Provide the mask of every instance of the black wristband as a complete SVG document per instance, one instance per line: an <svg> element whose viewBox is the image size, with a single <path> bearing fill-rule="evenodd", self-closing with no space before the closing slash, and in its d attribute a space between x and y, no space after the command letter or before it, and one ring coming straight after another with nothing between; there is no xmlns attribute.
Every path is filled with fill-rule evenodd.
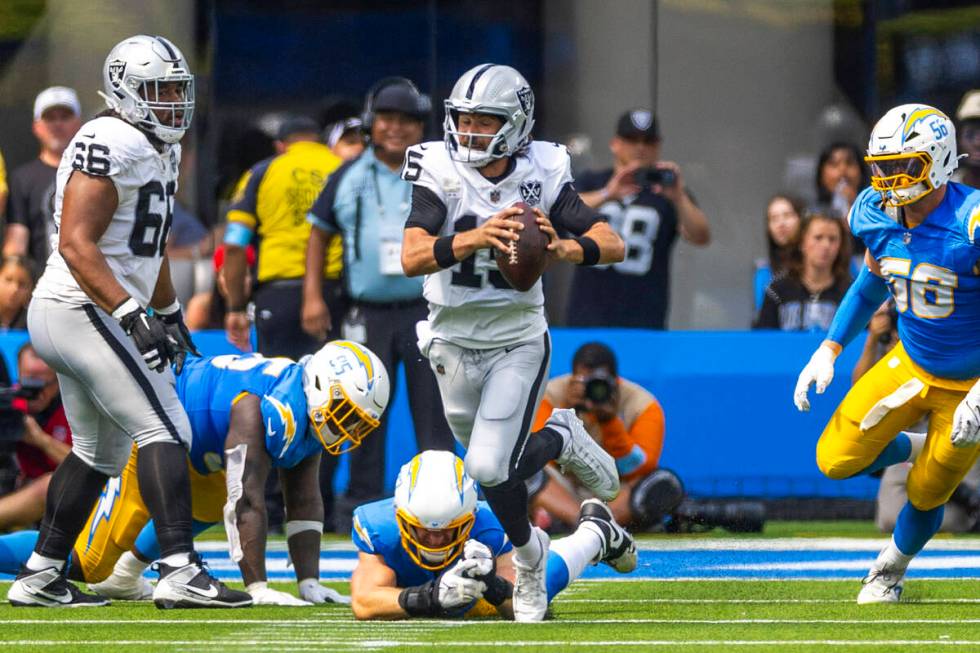
<svg viewBox="0 0 980 653"><path fill-rule="evenodd" d="M456 234L437 238L434 244L433 249L434 257L440 268L446 269L451 267L458 262L453 252L453 242Z"/></svg>
<svg viewBox="0 0 980 653"><path fill-rule="evenodd" d="M575 238L575 241L583 248L583 261L578 265L587 266L594 266L599 262L600 256L600 250L598 245L592 238L585 236Z"/></svg>
<svg viewBox="0 0 980 653"><path fill-rule="evenodd" d="M512 598L513 594L513 584L507 580L497 575L490 575L480 579L486 584L487 588L482 597L493 606L498 607L505 601Z"/></svg>
<svg viewBox="0 0 980 653"><path fill-rule="evenodd" d="M409 615L415 617L437 617L442 615L442 611L436 596L437 588L436 581L430 581L418 586L405 588L398 594L398 604Z"/></svg>

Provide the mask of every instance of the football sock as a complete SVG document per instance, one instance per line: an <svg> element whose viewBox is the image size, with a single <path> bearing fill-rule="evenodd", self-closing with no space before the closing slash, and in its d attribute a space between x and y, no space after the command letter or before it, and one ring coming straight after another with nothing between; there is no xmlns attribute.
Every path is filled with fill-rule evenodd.
<svg viewBox="0 0 980 653"><path fill-rule="evenodd" d="M546 426L540 430L529 435L524 451L511 474L511 478L516 478L522 481L526 480L542 469L546 464L560 455L564 440L558 432Z"/></svg>
<svg viewBox="0 0 980 653"><path fill-rule="evenodd" d="M139 577L149 567L151 563L140 559L129 550L121 555L114 566L112 574L129 577Z"/></svg>
<svg viewBox="0 0 980 653"><path fill-rule="evenodd" d="M906 555L913 556L918 553L938 530L942 522L944 511L944 506L939 506L930 510L923 511L916 508L908 501L898 516L893 536L894 543L899 551Z"/></svg>
<svg viewBox="0 0 980 653"><path fill-rule="evenodd" d="M161 558L160 561L163 564L173 568L178 568L189 564L190 560L189 554L186 552L181 553L177 553Z"/></svg>
<svg viewBox="0 0 980 653"><path fill-rule="evenodd" d="M137 537L133 546L133 552L136 557L149 563L154 561L160 558L160 551L156 535L155 526L154 522L150 520L141 531ZM195 537L215 524L212 523L193 520L192 525L192 533Z"/></svg>
<svg viewBox="0 0 980 653"><path fill-rule="evenodd" d="M900 432L882 451L872 463L855 475L855 476L871 474L884 468L892 465L908 461L912 452L912 442L908 434L904 432Z"/></svg>
<svg viewBox="0 0 980 653"><path fill-rule="evenodd" d="M555 541L551 545L551 552L559 555L563 560L568 570L568 582L574 581L581 575L586 566L593 562L602 550L603 538L594 530L582 524L570 535Z"/></svg>
<svg viewBox="0 0 980 653"><path fill-rule="evenodd" d="M542 545L538 537L533 534L526 543L520 546L515 546L515 555L524 561L536 564L540 561L543 553Z"/></svg>
<svg viewBox="0 0 980 653"><path fill-rule="evenodd" d="M904 571L914 556L905 554L899 549L893 536L886 547L880 552L876 560L875 566L879 568L886 568L896 569Z"/></svg>
<svg viewBox="0 0 980 653"><path fill-rule="evenodd" d="M140 493L155 524L161 557L192 551L192 518L189 475L186 450L180 444L165 442L155 442L139 448L137 462L137 471Z"/></svg>
<svg viewBox="0 0 980 653"><path fill-rule="evenodd" d="M7 534L0 536L0 573L16 575L31 556L38 537L38 530L26 530Z"/></svg>
<svg viewBox="0 0 980 653"><path fill-rule="evenodd" d="M528 498L526 485L521 480L509 479L502 484L491 487L482 487L483 492L494 514L498 519L508 537L516 548L529 544L531 537L531 528L528 518Z"/></svg>
<svg viewBox="0 0 980 653"><path fill-rule="evenodd" d="M96 502L107 480L108 476L92 468L71 451L53 473L48 487L45 512L35 550L38 555L60 562L59 567L64 564L78 535L84 526L92 507ZM38 570L28 562L29 568ZM40 563L34 559L35 565Z"/></svg>
<svg viewBox="0 0 980 653"><path fill-rule="evenodd" d="M546 573L546 585L548 601L550 602L558 593L567 587L570 582L570 573L565 559L555 551L550 551L547 564Z"/></svg>
<svg viewBox="0 0 980 653"><path fill-rule="evenodd" d="M60 571L65 565L66 559L55 559L40 555L33 551L25 564L26 568L31 571L40 571L54 567Z"/></svg>

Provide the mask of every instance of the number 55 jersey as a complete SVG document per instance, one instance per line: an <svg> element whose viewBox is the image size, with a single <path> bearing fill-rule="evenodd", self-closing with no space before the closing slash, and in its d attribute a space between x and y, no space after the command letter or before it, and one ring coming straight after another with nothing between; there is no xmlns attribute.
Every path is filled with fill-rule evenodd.
<svg viewBox="0 0 980 653"><path fill-rule="evenodd" d="M148 305L155 286L165 251L167 236L171 225L181 152L180 145L159 143L158 150L142 131L116 117L101 116L83 125L64 152L57 171L54 216L56 232L51 238L51 253L44 273L33 292L35 297L59 300L71 304L93 303L76 281L58 250L65 187L76 172L112 180L118 197L117 208L98 245L115 277L127 292L143 306Z"/></svg>
<svg viewBox="0 0 980 653"><path fill-rule="evenodd" d="M880 267L896 303L900 339L909 357L927 373L944 379L965 380L980 377L980 239L980 191L949 181L943 200L919 226L909 229L882 209L880 193L868 187L856 199L848 219L853 234L863 240Z"/></svg>

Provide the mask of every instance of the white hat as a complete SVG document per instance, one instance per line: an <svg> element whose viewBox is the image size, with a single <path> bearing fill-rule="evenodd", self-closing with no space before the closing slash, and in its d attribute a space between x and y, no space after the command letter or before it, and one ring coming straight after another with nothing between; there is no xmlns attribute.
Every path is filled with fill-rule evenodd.
<svg viewBox="0 0 980 653"><path fill-rule="evenodd" d="M39 120L45 111L52 107L59 106L67 107L73 111L76 116L81 116L81 109L79 100L75 90L68 87L60 86L54 86L41 91L37 96L34 103L34 120Z"/></svg>
<svg viewBox="0 0 980 653"><path fill-rule="evenodd" d="M956 114L957 120L962 121L976 119L980 119L980 90L975 89L967 92L963 97Z"/></svg>

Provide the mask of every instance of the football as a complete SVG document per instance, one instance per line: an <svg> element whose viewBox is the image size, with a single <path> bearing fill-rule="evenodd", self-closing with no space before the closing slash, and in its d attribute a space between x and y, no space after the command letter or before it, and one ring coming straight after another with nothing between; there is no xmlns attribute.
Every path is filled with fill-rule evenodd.
<svg viewBox="0 0 980 653"><path fill-rule="evenodd" d="M531 289L543 273L548 260L546 248L549 242L547 234L542 231L536 221L536 215L526 203L518 202L513 207L522 209L522 213L510 218L524 225L524 229L519 232L519 240L511 241L508 254L496 249L494 249L497 266L506 281L515 289L523 292Z"/></svg>

